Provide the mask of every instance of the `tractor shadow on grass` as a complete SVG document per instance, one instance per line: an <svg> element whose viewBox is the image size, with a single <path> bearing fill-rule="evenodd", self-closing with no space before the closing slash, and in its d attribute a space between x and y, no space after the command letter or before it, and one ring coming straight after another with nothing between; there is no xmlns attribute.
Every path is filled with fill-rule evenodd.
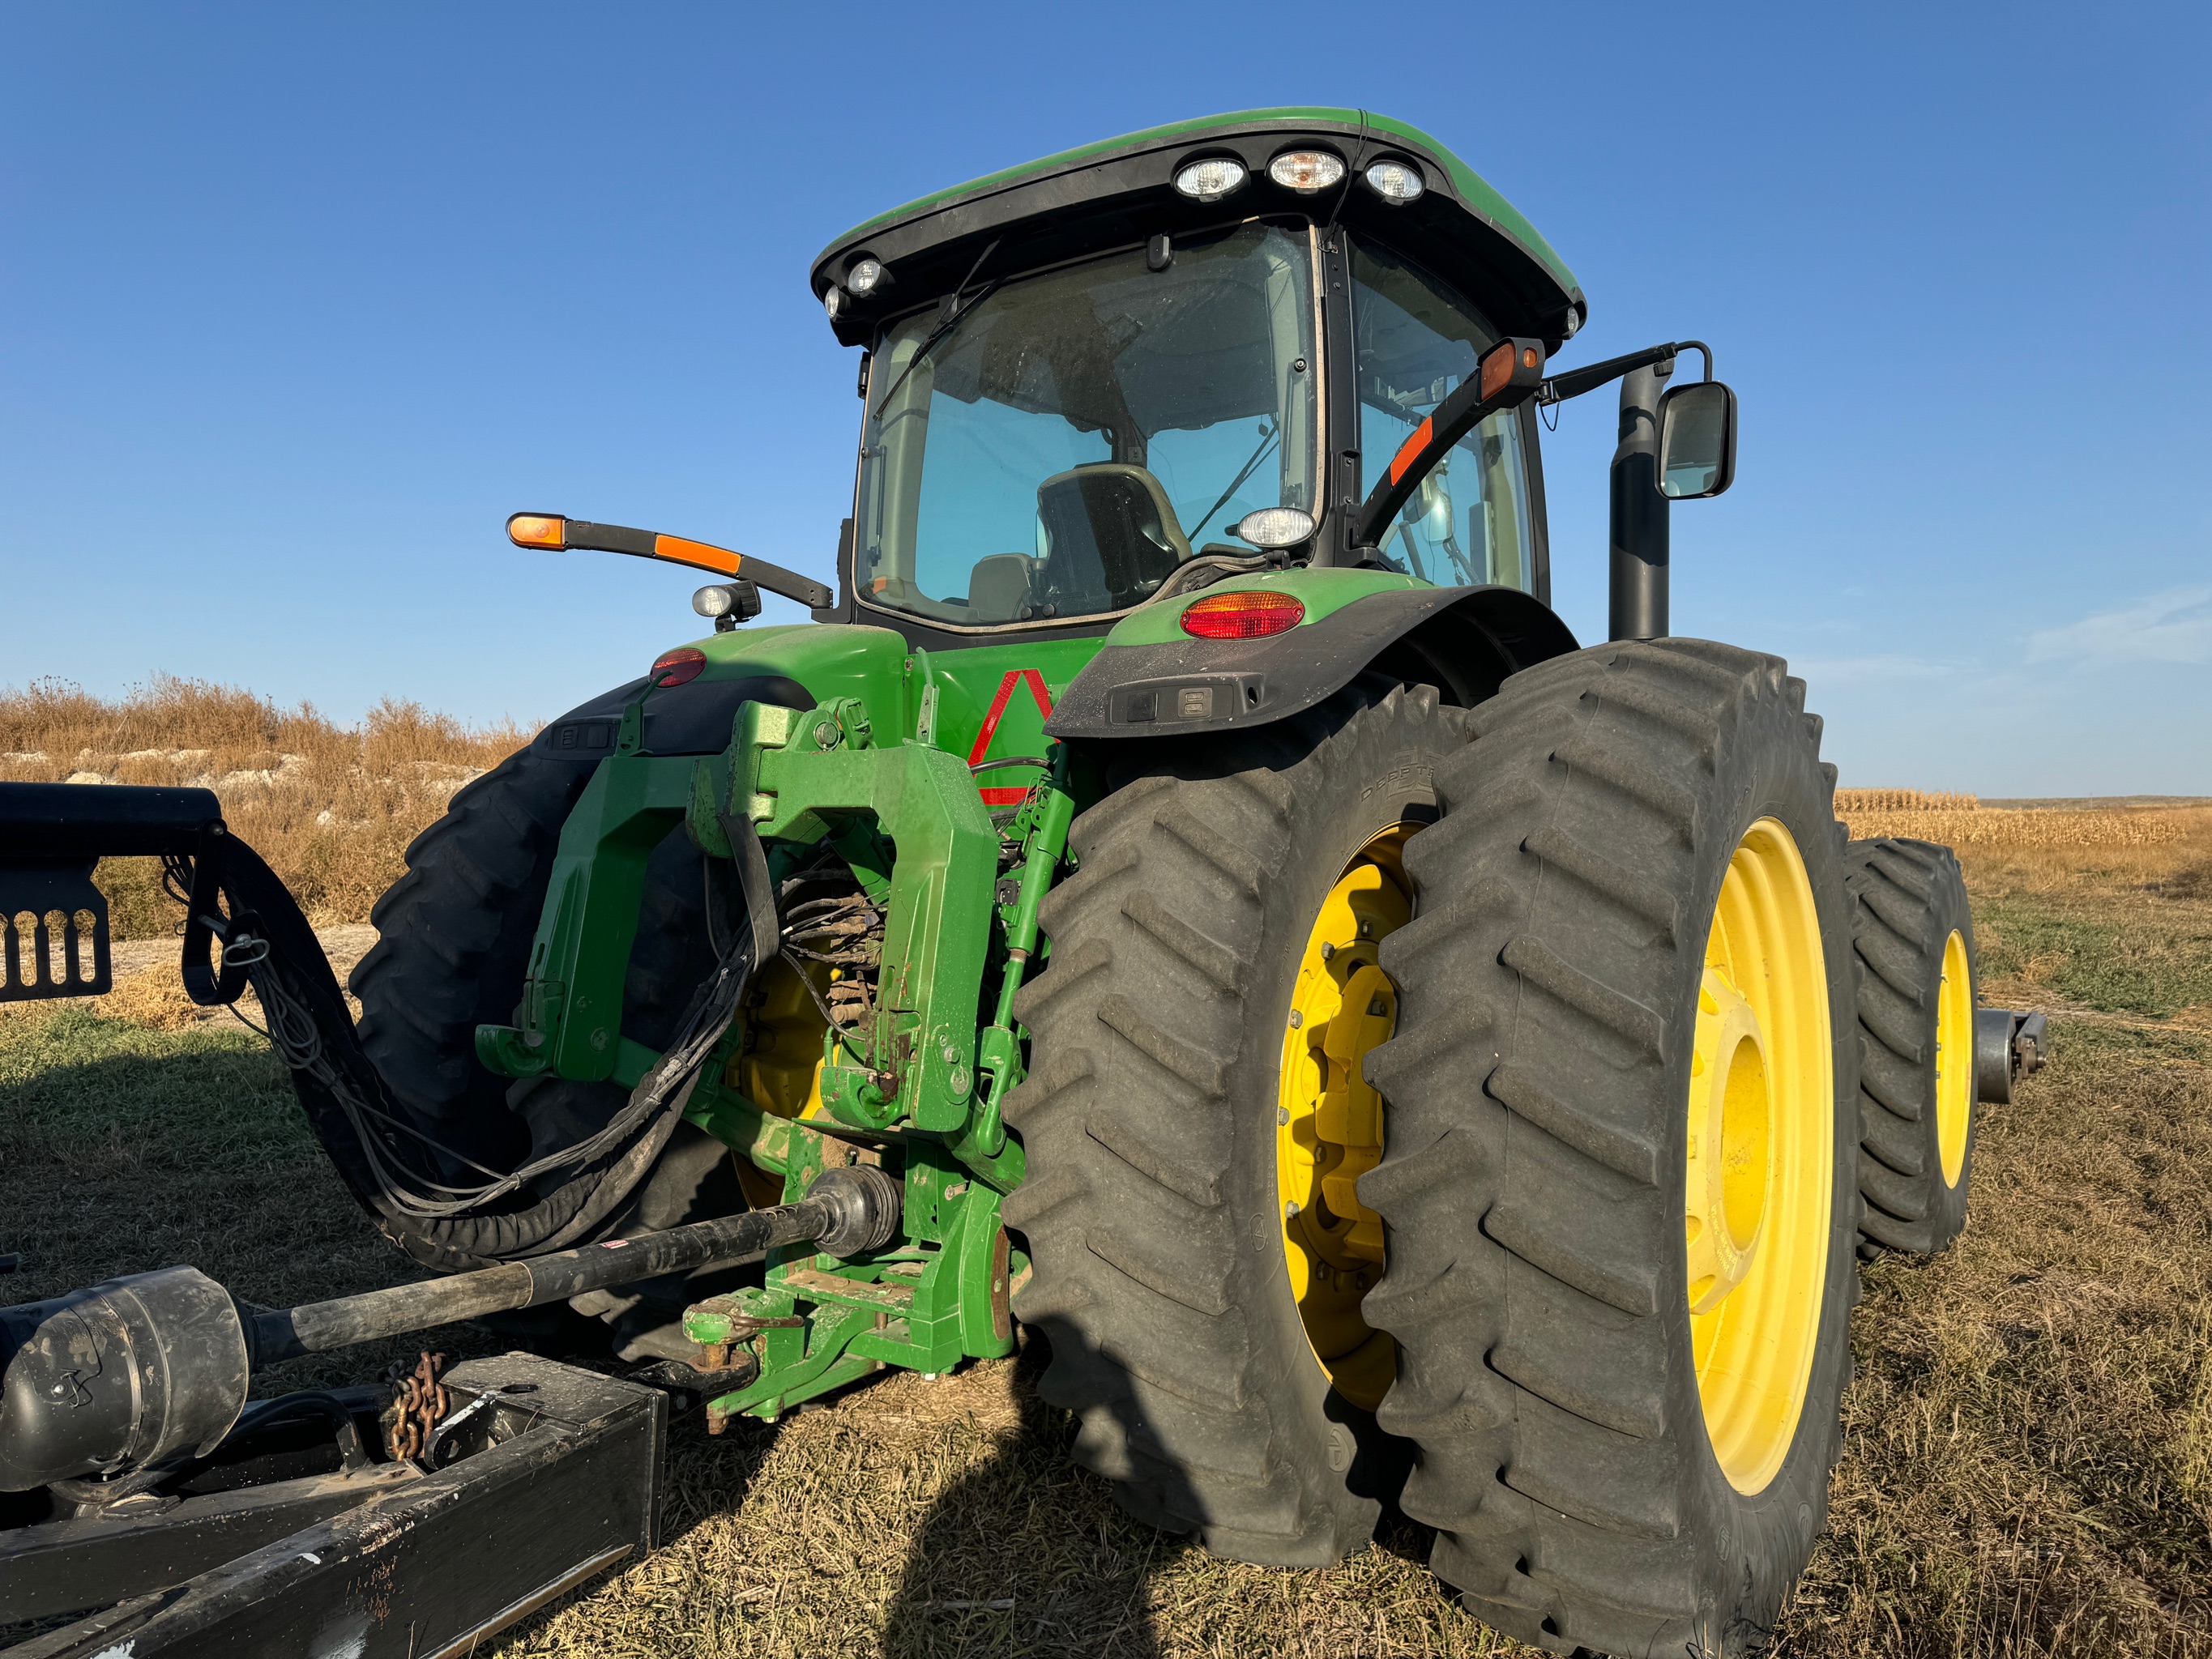
<svg viewBox="0 0 2212 1659"><path fill-rule="evenodd" d="M909 1536L903 1577L889 1607L881 1649L889 1659L952 1659L953 1656L1096 1655L1104 1659L1158 1659L1168 1651L1263 1653L1279 1649L1308 1621L1339 1626L1370 1587L1389 1590L1413 1571L1422 1583L1434 1534L1387 1506L1370 1554L1326 1572L1256 1567L1212 1559L1194 1540L1164 1534L1129 1518L1115 1505L1110 1484L1073 1462L1074 1417L1036 1396L1046 1344L1034 1334L1013 1364L978 1366L942 1384L950 1407L964 1384L982 1409L939 1435L941 1451L965 1467L938 1494ZM1349 1623L1368 1634L1368 1611L1361 1607Z"/></svg>
<svg viewBox="0 0 2212 1659"><path fill-rule="evenodd" d="M882 1647L889 1659L939 1659L959 1655L1019 1656L1077 1653L1104 1659L1158 1659L1152 1608L1154 1569L1195 1547L1131 1521L1114 1506L1108 1483L1073 1462L1074 1418L1039 1399L1035 1388L1045 1345L1032 1340L1021 1357L1009 1364L975 1368L976 1380L991 1379L994 1408L969 1420L989 1443L936 1498L911 1535L902 1579L891 1601Z"/></svg>

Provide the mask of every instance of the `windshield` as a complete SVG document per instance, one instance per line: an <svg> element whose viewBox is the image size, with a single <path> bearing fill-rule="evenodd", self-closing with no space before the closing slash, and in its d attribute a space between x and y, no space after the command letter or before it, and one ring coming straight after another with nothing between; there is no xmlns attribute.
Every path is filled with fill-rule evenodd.
<svg viewBox="0 0 2212 1659"><path fill-rule="evenodd" d="M1313 511L1316 307L1308 228L1254 224L1177 242L1165 270L1153 270L1142 248L992 286L944 333L934 307L894 325L879 343L872 373L860 476L855 577L860 599L951 627L991 627L1109 614L1143 602L1174 571L1255 508L1283 505Z"/></svg>
<svg viewBox="0 0 2212 1659"><path fill-rule="evenodd" d="M1395 454L1408 436L1475 368L1482 352L1499 337L1483 316L1443 284L1380 246L1355 241L1352 272L1361 449L1370 470ZM1510 410L1490 416L1470 431L1432 467L1379 538L1379 552L1395 566L1439 585L1498 584L1529 590L1533 577L1526 471L1518 413Z"/></svg>

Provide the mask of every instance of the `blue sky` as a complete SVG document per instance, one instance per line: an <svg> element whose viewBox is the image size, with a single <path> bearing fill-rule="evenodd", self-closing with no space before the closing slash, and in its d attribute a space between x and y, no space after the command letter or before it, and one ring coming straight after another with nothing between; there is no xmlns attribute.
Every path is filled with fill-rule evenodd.
<svg viewBox="0 0 2212 1659"><path fill-rule="evenodd" d="M804 280L811 256L845 226L923 191L1066 146L1209 110L1322 101L1388 111L1437 133L1528 214L1578 271L1593 316L1562 366L1671 337L1707 338L1742 401L1741 468L1729 495L1674 513L1674 626L1785 655L1807 678L1845 781L2019 793L2212 793L2212 27L2204 7L1668 8L1663 43L1647 6L1261 7L692 9L483 5L33 7L0 10L0 684L54 674L109 693L157 671L231 681L349 719L388 694L481 719L557 714L695 633L686 574L605 556L521 554L499 532L508 511L544 507L719 540L826 576L850 483L855 356L832 341ZM1546 447L1558 603L1585 641L1602 637L1608 395L1568 405Z"/></svg>

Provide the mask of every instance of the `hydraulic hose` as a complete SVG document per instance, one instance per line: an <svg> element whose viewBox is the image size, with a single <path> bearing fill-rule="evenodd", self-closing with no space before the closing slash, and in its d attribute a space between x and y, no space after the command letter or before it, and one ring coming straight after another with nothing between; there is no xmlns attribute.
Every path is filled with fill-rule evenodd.
<svg viewBox="0 0 2212 1659"><path fill-rule="evenodd" d="M198 858L216 860L217 878L229 902L228 934L265 941L265 950L246 967L311 1125L350 1192L406 1254L424 1265L447 1270L470 1268L574 1245L606 1220L647 1176L678 1125L701 1060L726 1028L754 967L751 940L744 935L684 1020L690 1041L679 1041L641 1081L606 1133L607 1145L574 1160L571 1175L532 1204L456 1213L428 1213L405 1189L404 1151L415 1128L362 1050L327 958L287 888L253 850L234 836L222 835L202 842Z"/></svg>
<svg viewBox="0 0 2212 1659"><path fill-rule="evenodd" d="M752 975L779 937L764 860L750 837L741 873L754 925L722 957L683 1018L678 1035L607 1125L583 1140L513 1171L483 1170L480 1186L442 1185L448 1174L424 1172L436 1156L451 1156L392 1093L364 1050L322 947L289 891L253 849L226 830L216 796L209 790L10 785L10 852L32 854L151 854L164 858L167 881L189 887L182 969L188 994L204 1006L232 1004L250 981L268 1017L268 1036L287 1065L308 1121L349 1190L389 1237L419 1263L447 1271L476 1267L577 1246L608 1224L649 1175L677 1131L702 1065L728 1028Z"/></svg>

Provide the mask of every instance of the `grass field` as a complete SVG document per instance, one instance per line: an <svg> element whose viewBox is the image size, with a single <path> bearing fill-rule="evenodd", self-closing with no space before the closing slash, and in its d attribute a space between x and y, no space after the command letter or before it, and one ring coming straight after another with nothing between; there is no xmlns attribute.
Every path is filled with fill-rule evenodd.
<svg viewBox="0 0 2212 1659"><path fill-rule="evenodd" d="M407 702L383 702L356 728L337 726L306 704L289 710L245 690L202 683L161 678L118 700L100 700L70 683L51 680L0 693L0 781L209 786L218 793L228 823L268 860L315 924L364 921L375 898L402 872L404 848L441 813L453 792L526 741L532 732L507 724L479 731ZM117 938L166 936L172 918L159 890L157 860L109 860L100 874Z"/></svg>
<svg viewBox="0 0 2212 1659"><path fill-rule="evenodd" d="M1986 1000L2051 1010L2055 1057L2015 1105L1984 1116L1968 1233L1933 1262L1885 1259L1867 1270L1832 1524L1781 1632L1780 1651L1809 1655L2212 1654L2212 809L2177 804L2081 812L1856 800L1842 809L1862 835L1976 819L1959 840L1976 903ZM738 1424L716 1439L678 1419L665 1549L507 1633L510 1655L826 1656L830 1655L1473 1655L1510 1649L1449 1604L1425 1571L1426 1534L1402 1522L1340 1568L1310 1572L1226 1565L1118 1517L1103 1485L1066 1462L1067 1419L1034 1401L1020 1360L931 1381L895 1373L773 1426ZM27 1300L116 1273L188 1261L252 1300L280 1304L373 1287L404 1275L325 1165L262 1042L228 1020L193 1017L154 967L101 1003L0 1012L0 1248L26 1255L6 1297ZM406 1345L283 1367L270 1389L368 1375ZM456 1356L506 1346L467 1329L440 1340ZM332 902L319 920L358 921L359 908Z"/></svg>

